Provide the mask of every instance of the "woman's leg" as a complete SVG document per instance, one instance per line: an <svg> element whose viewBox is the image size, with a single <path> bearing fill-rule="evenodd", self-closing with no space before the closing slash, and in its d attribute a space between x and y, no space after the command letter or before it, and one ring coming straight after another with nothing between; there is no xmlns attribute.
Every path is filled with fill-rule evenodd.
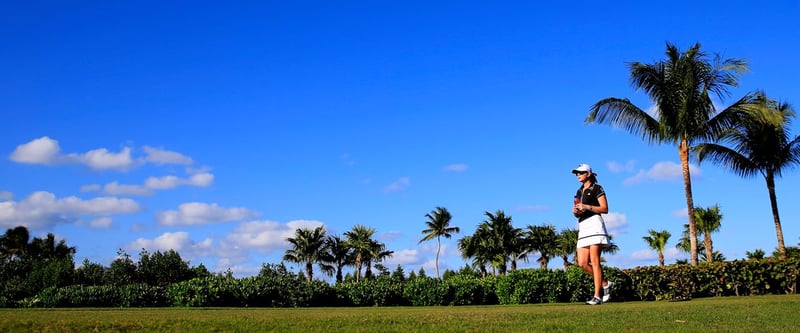
<svg viewBox="0 0 800 333"><path fill-rule="evenodd" d="M600 256L601 249L603 245L599 244L589 246L589 255L591 271L587 270L593 277L594 283L594 293L597 298L602 296L601 292L604 281L603 276L602 268L600 262L601 257Z"/></svg>
<svg viewBox="0 0 800 333"><path fill-rule="evenodd" d="M578 265L585 271L589 274L593 276L593 272L592 267L589 262L590 258L590 247L581 247L577 249L576 260Z"/></svg>

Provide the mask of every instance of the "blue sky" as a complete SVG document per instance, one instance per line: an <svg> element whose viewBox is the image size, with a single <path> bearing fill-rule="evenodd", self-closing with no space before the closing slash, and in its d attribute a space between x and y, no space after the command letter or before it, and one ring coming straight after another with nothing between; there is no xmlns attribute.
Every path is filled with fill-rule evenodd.
<svg viewBox="0 0 800 333"><path fill-rule="evenodd" d="M440 269L464 267L454 243L485 219L484 212L506 211L516 226L551 224L560 229L577 227L569 206L578 183L569 171L580 163L591 163L608 195L610 210L606 221L621 251L606 257L609 264L622 268L657 264L656 255L641 238L651 229L671 231L667 262L689 256L672 251L687 218L676 147L649 145L625 131L583 122L591 105L604 97L627 97L646 110L653 105L628 83L627 61L653 62L662 59L666 41L685 49L699 41L705 51L748 60L750 69L722 106L752 90L765 90L769 96L797 105L800 70L795 64L800 48L797 2L679 1L666 5L639 2L540 4L533 2L422 2L408 1L330 2L44 2L0 4L0 153L0 229L26 225L36 237L51 232L77 248L76 263L88 259L108 266L120 248L137 258L140 250L177 250L184 259L219 272L230 269L239 276L255 275L263 263L279 262L296 227L324 225L328 232L340 235L359 223L377 229L376 237L396 253L385 266L434 272L435 241L419 244L426 214L439 205L448 208L461 232L444 243ZM693 165L694 200L698 207L719 204L724 217L713 246L731 260L759 247L770 254L777 244L764 178L742 179L711 164ZM791 190L800 186L797 168L776 182L786 245L797 246L800 228Z"/></svg>

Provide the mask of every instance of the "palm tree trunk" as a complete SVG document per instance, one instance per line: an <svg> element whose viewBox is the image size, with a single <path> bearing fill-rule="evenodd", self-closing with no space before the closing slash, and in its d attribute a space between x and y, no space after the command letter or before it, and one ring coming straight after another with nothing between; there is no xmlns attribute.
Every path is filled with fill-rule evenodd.
<svg viewBox="0 0 800 333"><path fill-rule="evenodd" d="M778 244L778 248L780 255L783 260L787 259L787 255L785 247L781 224L778 211L777 200L775 190L774 175L772 171L767 172L766 180L770 199L771 207L775 225Z"/></svg>
<svg viewBox="0 0 800 333"><path fill-rule="evenodd" d="M439 267L439 257L441 246L440 238L441 237L437 236L437 251L435 261L436 267L435 265L436 269L437 278L440 278Z"/></svg>
<svg viewBox="0 0 800 333"><path fill-rule="evenodd" d="M313 263L310 261L306 263L307 281L312 281L313 275Z"/></svg>
<svg viewBox="0 0 800 333"><path fill-rule="evenodd" d="M713 248L712 241L710 233L706 232L704 234L704 240L705 250L708 262L713 262Z"/></svg>
<svg viewBox="0 0 800 333"><path fill-rule="evenodd" d="M690 172L689 167L689 148L686 140L682 138L679 148L679 153L684 181L685 194L687 206L687 210L689 225L690 252L691 266L698 266L697 239L696 228L694 214Z"/></svg>
<svg viewBox="0 0 800 333"><path fill-rule="evenodd" d="M356 282L359 282L361 274L362 266L362 257L361 253L357 253L355 262L356 268Z"/></svg>
<svg viewBox="0 0 800 333"><path fill-rule="evenodd" d="M664 258L663 251L658 251L658 255L659 265L660 268L664 268L665 266L665 260Z"/></svg>

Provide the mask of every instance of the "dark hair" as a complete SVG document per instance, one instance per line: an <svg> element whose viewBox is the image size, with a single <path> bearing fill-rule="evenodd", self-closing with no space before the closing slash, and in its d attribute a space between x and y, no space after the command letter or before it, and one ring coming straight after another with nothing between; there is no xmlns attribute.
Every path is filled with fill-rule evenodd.
<svg viewBox="0 0 800 333"><path fill-rule="evenodd" d="M596 184L597 182L597 175L596 173L592 173L589 175L589 179L592 184Z"/></svg>

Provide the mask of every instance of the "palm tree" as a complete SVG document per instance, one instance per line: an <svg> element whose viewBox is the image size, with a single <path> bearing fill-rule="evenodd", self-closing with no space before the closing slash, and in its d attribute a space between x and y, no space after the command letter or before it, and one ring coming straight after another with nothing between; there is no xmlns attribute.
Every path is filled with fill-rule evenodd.
<svg viewBox="0 0 800 333"><path fill-rule="evenodd" d="M787 131L795 114L793 109L787 104L768 99L763 92L758 92L752 105L758 110L764 113L771 113L774 117L753 117L748 121L743 122L725 131L719 140L720 144L711 143L701 144L694 148L699 161L709 160L713 163L726 167L741 177L750 177L760 173L765 179L769 195L780 255L783 260L787 258L779 214L775 189L775 178L781 176L784 169L800 164L800 136L791 137ZM775 116L779 121L774 121Z"/></svg>
<svg viewBox="0 0 800 333"><path fill-rule="evenodd" d="M69 259L71 260L76 251L76 247L69 247L63 239L56 243L54 234L48 233L44 239L36 237L33 238L28 246L29 256L45 261L64 259Z"/></svg>
<svg viewBox="0 0 800 333"><path fill-rule="evenodd" d="M353 263L356 269L356 274L355 276L356 282L360 281L361 273L363 266L373 247L373 242L372 237L376 230L359 224L353 227L351 230L344 233L347 244L353 251L354 260Z"/></svg>
<svg viewBox="0 0 800 333"><path fill-rule="evenodd" d="M539 263L541 268L546 269L551 258L553 258L558 252L558 237L555 226L551 225L534 226L528 225L526 233L526 237L529 243L530 251L537 252L541 255L537 260Z"/></svg>
<svg viewBox="0 0 800 333"><path fill-rule="evenodd" d="M665 261L663 252L666 245L671 235L667 230L657 231L649 228L648 232L650 236L644 236L643 238L651 249L656 250L658 254L659 267L664 268L665 266Z"/></svg>
<svg viewBox="0 0 800 333"><path fill-rule="evenodd" d="M764 258L766 254L763 250L759 249L755 249L754 251L750 252L751 251L746 251L746 256L748 260L759 260L764 259Z"/></svg>
<svg viewBox="0 0 800 333"><path fill-rule="evenodd" d="M570 265L569 256L572 255L575 260L576 258L577 249L578 229L563 229L557 236L556 245L557 243L557 253L561 256L563 260L564 268L567 269Z"/></svg>
<svg viewBox="0 0 800 333"><path fill-rule="evenodd" d="M703 242L705 250L705 257L707 261L711 261L715 258L713 248L713 243L711 234L718 231L721 226L722 214L720 213L720 209L718 205L715 205L707 208L695 207L694 212L696 223L697 231L703 234L704 240Z"/></svg>
<svg viewBox="0 0 800 333"><path fill-rule="evenodd" d="M292 262L305 264L306 281L313 281L313 264L318 263L322 271L330 276L333 272L333 266L329 264L332 261L326 247L326 235L324 227L320 226L312 230L307 228L298 228L295 232L295 237L286 239L292 245L291 249L286 250L283 260Z"/></svg>
<svg viewBox="0 0 800 333"><path fill-rule="evenodd" d="M602 123L619 127L635 135L639 135L648 143L670 143L677 146L682 170L691 238L690 251L692 265L697 265L697 249L691 180L689 169L689 148L698 140L713 138L723 129L739 121L743 114L746 114L750 95L746 96L724 110L718 113L711 99L711 93L721 99L728 94L728 88L738 86L738 77L747 69L745 60L735 59L723 59L718 55L710 62L706 53L701 51L699 42L682 53L674 44L666 43L666 59L650 64L635 62L629 64L630 80L633 86L646 92L657 108L653 116L635 105L627 98L608 98L600 100L591 107L590 112L585 121L589 123Z"/></svg>
<svg viewBox="0 0 800 333"><path fill-rule="evenodd" d="M489 241L478 236L477 229L475 234L471 236L465 236L457 241L457 247L464 259L472 259L472 265L478 268L482 277L486 277L488 273L486 266L492 262L489 256Z"/></svg>
<svg viewBox="0 0 800 333"><path fill-rule="evenodd" d="M486 276L486 265L489 264L502 276L506 273L509 259L512 258L512 267L515 267L515 260L522 257L521 243L519 240L522 234L520 229L513 227L511 223L511 216L506 216L502 210L498 210L496 213L484 212L488 218L478 225L474 233L470 236L466 236L458 241L458 247L464 258L472 258L473 265L480 268L482 274Z"/></svg>
<svg viewBox="0 0 800 333"><path fill-rule="evenodd" d="M372 277L372 264L375 263L377 269L377 265L393 255L394 251L387 250L384 243L373 240L371 240L368 251L364 257L365 277Z"/></svg>
<svg viewBox="0 0 800 333"><path fill-rule="evenodd" d="M478 229L479 233L478 236L487 239L489 243L490 254L493 267L496 267L499 275L505 275L510 255L512 251L512 246L514 239L518 238L520 234L519 229L512 227L512 216L506 216L502 209L493 214L487 211L485 214L489 219L483 221L481 225Z"/></svg>
<svg viewBox="0 0 800 333"><path fill-rule="evenodd" d="M0 258L7 260L12 260L15 258L19 258L27 253L28 243L30 239L30 235L28 229L24 226L19 226L14 228L9 228L4 235L0 236Z"/></svg>
<svg viewBox="0 0 800 333"><path fill-rule="evenodd" d="M449 211L443 207L437 207L432 212L425 215L428 219L425 223L427 227L422 232L425 236L418 242L421 243L436 238L437 242L437 249L435 261L436 267L437 278L440 278L439 267L439 258L441 247L441 236L450 239L453 233L459 233L460 231L459 227L451 227L449 224L452 217Z"/></svg>
<svg viewBox="0 0 800 333"><path fill-rule="evenodd" d="M326 240L326 244L331 260L331 262L335 268L336 272L336 282L339 283L343 281L343 276L342 272L344 266L353 265L352 249L348 247L346 242L341 237L334 235L329 235Z"/></svg>

